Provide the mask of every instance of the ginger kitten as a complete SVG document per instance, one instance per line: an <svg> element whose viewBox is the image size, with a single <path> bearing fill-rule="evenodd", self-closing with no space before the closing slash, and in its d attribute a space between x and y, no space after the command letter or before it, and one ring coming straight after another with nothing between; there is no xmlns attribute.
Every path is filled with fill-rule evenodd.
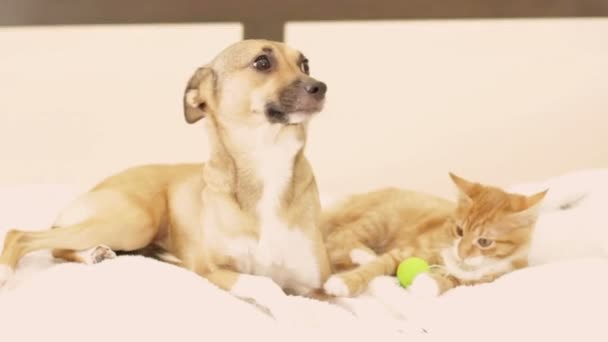
<svg viewBox="0 0 608 342"><path fill-rule="evenodd" d="M528 196L508 193L496 187L471 182L450 173L450 177L459 190L460 195L457 203L422 193L392 188L387 188L364 194L354 195L323 214L321 227L326 237L326 243L335 274L325 283L324 290L332 296L355 296L364 291L373 278L383 275L395 275L398 263L411 256L423 257L432 267L428 276L417 277L411 288L415 288L420 279L434 280L436 295L458 285L470 285L491 281L504 274L526 266L532 232L538 215L537 209L547 190Z"/></svg>

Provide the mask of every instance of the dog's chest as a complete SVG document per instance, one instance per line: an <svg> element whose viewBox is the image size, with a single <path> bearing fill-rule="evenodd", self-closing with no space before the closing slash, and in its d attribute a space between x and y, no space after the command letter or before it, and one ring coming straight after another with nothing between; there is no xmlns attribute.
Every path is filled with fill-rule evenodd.
<svg viewBox="0 0 608 342"><path fill-rule="evenodd" d="M321 286L321 277L314 242L298 227L289 227L277 214L278 210L276 206L265 208L260 207L259 220L259 239L247 237L223 237L221 244L215 246L218 252L230 258L239 272L250 274L268 276L283 288L317 288Z"/></svg>
<svg viewBox="0 0 608 342"><path fill-rule="evenodd" d="M256 207L259 239L239 238L227 242L229 255L236 261L236 266L240 272L271 277L275 282L284 287L303 285L310 287L320 287L320 272L316 256L315 244L299 227L289 227L279 214L282 209L280 205L280 199L292 179L294 158L299 146L290 144L277 146L265 146L255 155L257 167L256 173L263 184L261 196Z"/></svg>
<svg viewBox="0 0 608 342"><path fill-rule="evenodd" d="M293 287L302 286L313 288L320 286L320 275L313 243L305 234L298 229L290 229L285 225L278 227L274 227L273 235L262 234L259 240L244 238L240 238L231 246L230 251L236 263L237 270L244 273L267 276L271 278L282 287Z"/></svg>

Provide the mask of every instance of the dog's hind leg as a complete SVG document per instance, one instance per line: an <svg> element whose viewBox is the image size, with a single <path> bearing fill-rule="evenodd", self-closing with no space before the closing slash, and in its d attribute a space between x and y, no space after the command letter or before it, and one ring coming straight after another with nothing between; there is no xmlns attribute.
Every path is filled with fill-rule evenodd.
<svg viewBox="0 0 608 342"><path fill-rule="evenodd" d="M107 259L111 259L116 257L117 255L111 248L105 245L101 244L81 251L76 250L64 249L54 249L52 252L53 257L71 262L75 262L87 264L95 264Z"/></svg>
<svg viewBox="0 0 608 342"><path fill-rule="evenodd" d="M146 245L154 238L154 234L140 234L146 229L133 229L133 227L125 227L120 220L113 220L103 221L92 219L75 225L56 228L44 231L26 231L12 230L7 234L3 250L0 256L0 264L7 265L13 269L24 255L38 250L49 249L54 249L54 255L71 261L88 262L80 252L106 245L110 250L130 250L140 248ZM108 252L101 250L90 250L93 254L97 253L103 254ZM120 232L115 231L120 227Z"/></svg>
<svg viewBox="0 0 608 342"><path fill-rule="evenodd" d="M90 215L84 215L79 223L68 224L43 231L27 231L13 230L7 233L2 253L0 257L0 269L5 273L10 274L22 257L28 253L45 249L53 249L55 256L72 261L88 263L95 263L113 254L112 250L123 251L129 251L143 248L153 241L158 231L158 217L152 216L152 212L134 202L123 196L113 196L112 201L105 195L100 197L93 193L85 199L86 207L90 209ZM76 201L76 207L83 203Z"/></svg>
<svg viewBox="0 0 608 342"><path fill-rule="evenodd" d="M85 262L85 260L77 260L78 251L85 250L106 242L106 234L104 234L105 227L108 223L86 221L81 224L57 228L44 231L28 231L12 230L8 232L5 238L4 247L0 259L0 286L2 286L11 276L20 259L27 254L38 250L59 248L63 250L64 255L74 261Z"/></svg>

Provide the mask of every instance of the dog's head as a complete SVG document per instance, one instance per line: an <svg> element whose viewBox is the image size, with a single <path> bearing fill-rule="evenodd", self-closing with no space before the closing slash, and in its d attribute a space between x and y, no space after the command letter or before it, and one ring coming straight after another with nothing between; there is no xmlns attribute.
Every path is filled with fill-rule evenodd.
<svg viewBox="0 0 608 342"><path fill-rule="evenodd" d="M224 122L243 122L253 126L264 123L297 124L308 121L311 116L321 111L324 103L327 86L309 75L309 62L302 53L281 43L263 40L244 40L228 47L223 51L210 63L198 69L190 79L184 92L184 104L185 118L188 123L195 123L206 116L211 115Z"/></svg>

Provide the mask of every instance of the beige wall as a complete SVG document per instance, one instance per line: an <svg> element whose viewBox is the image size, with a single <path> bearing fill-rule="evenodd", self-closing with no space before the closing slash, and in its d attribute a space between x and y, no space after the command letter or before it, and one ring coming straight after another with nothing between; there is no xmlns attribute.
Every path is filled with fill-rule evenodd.
<svg viewBox="0 0 608 342"><path fill-rule="evenodd" d="M309 151L323 189L329 192L343 193L347 187L357 190L392 184L448 195L454 193L446 172L451 170L473 179L502 185L548 177L579 168L608 167L608 20L486 20L359 23L291 24L287 32L287 39L310 55L312 72L327 81L329 101L326 112L314 124Z"/></svg>
<svg viewBox="0 0 608 342"><path fill-rule="evenodd" d="M538 179L581 168L608 166L608 40L608 20L567 20L441 21L289 24L286 41L308 54L314 75L329 83L327 110L313 123L308 152L323 192L339 194L393 184L447 195L452 193L446 173L450 170L481 181L503 184ZM0 184L41 182L52 183L93 182L113 171L138 163L204 160L208 152L201 125L189 126L183 122L180 103L184 83L193 69L242 35L240 25L166 25L9 29L0 29Z"/></svg>
<svg viewBox="0 0 608 342"><path fill-rule="evenodd" d="M202 126L188 126L183 119L182 97L185 84L195 68L209 61L220 49L242 38L242 28L240 24L216 25L145 25L12 29L0 29L0 153L2 164L0 171L0 184L17 182L86 183L94 182L112 172L138 163L159 162L200 161L207 157L206 140Z"/></svg>

